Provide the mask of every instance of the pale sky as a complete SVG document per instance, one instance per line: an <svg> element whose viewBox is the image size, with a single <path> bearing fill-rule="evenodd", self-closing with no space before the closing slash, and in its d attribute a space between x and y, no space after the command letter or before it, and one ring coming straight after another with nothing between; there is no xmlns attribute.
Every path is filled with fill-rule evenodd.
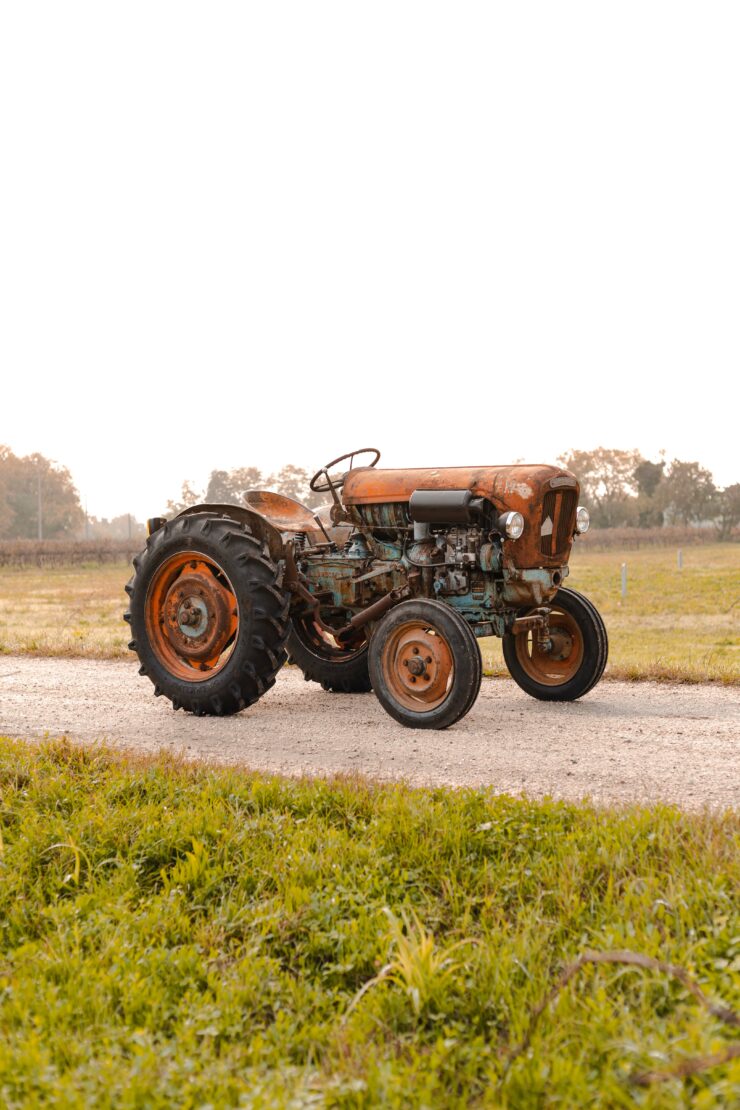
<svg viewBox="0 0 740 1110"><path fill-rule="evenodd" d="M211 468L294 463L312 468L351 448L376 444L388 466L551 461L569 447L618 446L702 461L721 485L740 480L737 443L740 351L740 7L737 3L385 3L41 3L0 0L0 440L19 454L37 450L69 466L91 514L153 516L188 478L203 485Z"/></svg>

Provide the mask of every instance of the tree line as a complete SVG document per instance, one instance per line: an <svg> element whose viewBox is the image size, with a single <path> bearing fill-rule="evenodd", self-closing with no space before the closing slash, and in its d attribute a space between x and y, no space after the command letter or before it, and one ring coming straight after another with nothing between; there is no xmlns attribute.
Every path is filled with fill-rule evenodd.
<svg viewBox="0 0 740 1110"><path fill-rule="evenodd" d="M637 450L621 450L601 447L590 450L572 450L557 460L577 475L582 487L581 500L589 508L594 526L603 529L712 525L720 539L729 539L740 523L740 482L719 489L710 471L694 461L645 459ZM7 447L0 445L0 539L76 538L124 540L142 537L145 526L131 514L123 514L110 520L86 516L68 469L37 453L19 458ZM191 481L185 481L178 497L168 501L161 515L169 517L197 503L242 504L243 492L249 489L271 489L317 509L327 498L309 491L309 472L291 463L275 473L266 473L255 467L211 470L205 489L196 488Z"/></svg>
<svg viewBox="0 0 740 1110"><path fill-rule="evenodd" d="M69 470L37 452L23 457L15 455L9 447L0 445L0 540L76 539L125 541L143 538L146 526L132 514L122 514L111 519L94 517L85 513ZM294 498L314 509L323 503L323 497L309 491L310 474L305 470L290 463L274 474L264 473L255 467L212 470L205 489L196 489L191 481L184 482L179 498L169 501L161 514L169 517L196 503L243 504L243 491L257 488L270 489Z"/></svg>
<svg viewBox="0 0 740 1110"><path fill-rule="evenodd" d="M559 457L558 461L577 476L581 485L581 500L588 506L594 526L602 528L713 525L721 539L728 539L740 521L740 482L721 488L716 485L712 473L697 462L675 459L654 461L644 458L638 450L620 450L600 447L589 451L573 450Z"/></svg>
<svg viewBox="0 0 740 1110"><path fill-rule="evenodd" d="M38 453L19 458L6 446L0 445L0 539L66 537L76 535L84 524L84 513L81 506L78 492L66 467L60 466Z"/></svg>
<svg viewBox="0 0 740 1110"><path fill-rule="evenodd" d="M304 468L289 464L274 474L264 473L256 467L249 467L211 471L207 485L204 490L198 490L188 481L184 482L178 499L168 501L166 515L171 516L193 505L201 503L242 505L244 491L255 489L265 489L285 495L301 502L313 510L326 503L327 495L314 493L309 489L310 475Z"/></svg>
<svg viewBox="0 0 740 1110"><path fill-rule="evenodd" d="M86 514L81 504L79 493L67 468L38 453L22 456L15 455L9 447L0 444L0 540L52 540L56 539L123 540L142 538L145 534L145 525L132 514L125 514L109 519Z"/></svg>

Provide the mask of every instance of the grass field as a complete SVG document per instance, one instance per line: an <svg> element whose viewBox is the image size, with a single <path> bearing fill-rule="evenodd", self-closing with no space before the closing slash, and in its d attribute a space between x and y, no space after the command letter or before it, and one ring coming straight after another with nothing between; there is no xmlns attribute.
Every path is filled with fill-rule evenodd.
<svg viewBox="0 0 740 1110"><path fill-rule="evenodd" d="M740 683L740 544L687 547L682 572L676 569L676 552L665 548L612 553L575 550L567 584L586 593L603 613L611 640L609 676ZM127 630L121 619L125 598L122 590L130 570L123 564L42 569L5 569L0 584L0 651L112 658L126 656ZM487 673L506 674L498 640L485 640L481 642ZM628 594L624 602L620 595L620 563L628 564Z"/></svg>
<svg viewBox="0 0 740 1110"><path fill-rule="evenodd" d="M667 1073L688 1059L726 1053L738 1030L703 1007L678 979L656 968L587 964L547 1005L533 1027L529 1017L567 965L586 950L627 950L684 967L713 1003L740 1006L740 821L734 815L690 815L666 808L612 810L498 797L483 792L375 787L359 781L289 781L160 761L136 761L58 742L40 748L4 740L0 742L0 1100L3 1106L248 1107L711 1107L736 1105L740 1095L740 1059L714 1065L688 1078L656 1078L643 1087L634 1083L645 1072Z"/></svg>
<svg viewBox="0 0 740 1110"><path fill-rule="evenodd" d="M123 562L37 569L4 568L0 583L0 652L113 658L127 656L128 629L122 618L126 600L124 587L131 573L129 566Z"/></svg>

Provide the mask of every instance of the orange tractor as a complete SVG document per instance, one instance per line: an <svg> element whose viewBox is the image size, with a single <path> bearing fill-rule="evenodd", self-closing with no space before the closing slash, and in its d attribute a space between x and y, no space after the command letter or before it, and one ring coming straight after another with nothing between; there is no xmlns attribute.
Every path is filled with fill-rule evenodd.
<svg viewBox="0 0 740 1110"><path fill-rule="evenodd" d="M130 601L131 649L140 657L140 670L173 705L199 715L230 715L255 703L271 686L288 657L324 689L352 693L373 690L385 709L404 726L441 729L456 723L473 707L483 673L476 637L500 635L507 668L522 690L542 700L573 700L587 693L601 678L607 659L608 637L601 616L585 597L563 586L574 536L588 529L588 512L579 505L579 481L567 470L542 464L431 469L376 469L381 453L365 449L333 460L312 477L311 490L329 495L330 502L316 513L290 498L267 491L246 492L243 505L199 504L168 520L152 518L145 549L134 560L134 574L126 588Z"/></svg>

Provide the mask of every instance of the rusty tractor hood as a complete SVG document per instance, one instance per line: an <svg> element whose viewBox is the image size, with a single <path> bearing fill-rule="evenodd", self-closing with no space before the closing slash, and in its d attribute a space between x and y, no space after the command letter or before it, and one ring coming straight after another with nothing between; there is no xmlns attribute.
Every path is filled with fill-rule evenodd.
<svg viewBox="0 0 740 1110"><path fill-rule="evenodd" d="M548 566L566 563L570 552L576 505L580 491L578 481L569 470L545 464L477 466L441 468L393 469L359 468L348 472L342 494L346 506L401 502L408 502L414 490L469 489L474 495L486 498L500 511L519 511L525 518L525 532L519 540L505 542L507 561L518 567Z"/></svg>

